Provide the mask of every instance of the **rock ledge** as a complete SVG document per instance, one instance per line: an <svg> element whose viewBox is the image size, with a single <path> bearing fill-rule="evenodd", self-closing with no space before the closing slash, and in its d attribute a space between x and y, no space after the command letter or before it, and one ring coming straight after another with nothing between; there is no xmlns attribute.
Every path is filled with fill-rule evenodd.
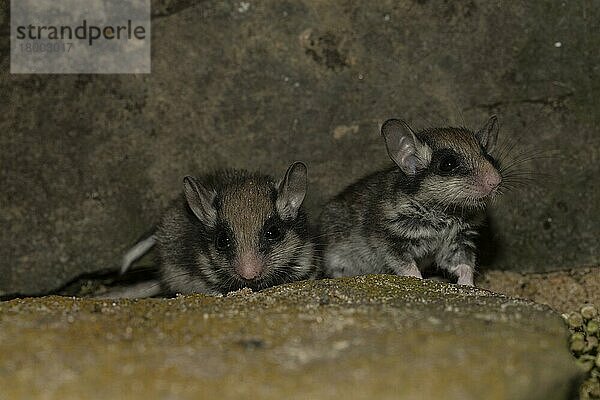
<svg viewBox="0 0 600 400"><path fill-rule="evenodd" d="M148 399L247 398L375 399L569 399L579 375L566 346L567 329L558 315L545 306L476 289L430 281L382 275L291 284L256 293L242 291L220 298L197 295L166 299L103 301L58 297L30 298L0 303L0 399L105 399L109 398Z"/></svg>

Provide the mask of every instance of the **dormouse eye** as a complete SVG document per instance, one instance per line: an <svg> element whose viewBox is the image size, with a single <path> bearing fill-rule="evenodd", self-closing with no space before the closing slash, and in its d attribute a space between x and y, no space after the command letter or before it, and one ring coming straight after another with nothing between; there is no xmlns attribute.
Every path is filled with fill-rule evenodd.
<svg viewBox="0 0 600 400"><path fill-rule="evenodd" d="M281 228L274 224L272 224L267 227L264 232L266 239L270 241L279 241L283 236L283 232Z"/></svg>
<svg viewBox="0 0 600 400"><path fill-rule="evenodd" d="M450 154L446 155L444 155L440 160L438 166L439 171L443 173L449 173L453 171L459 166L459 162L458 158L454 155Z"/></svg>
<svg viewBox="0 0 600 400"><path fill-rule="evenodd" d="M216 235L215 238L215 246L217 250L221 251L225 251L231 247L232 241L228 234L225 230L219 230Z"/></svg>

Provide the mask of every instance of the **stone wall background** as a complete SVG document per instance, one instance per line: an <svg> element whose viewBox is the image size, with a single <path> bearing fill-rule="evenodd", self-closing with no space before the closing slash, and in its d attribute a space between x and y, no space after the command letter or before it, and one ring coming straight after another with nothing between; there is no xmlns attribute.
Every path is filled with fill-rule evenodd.
<svg viewBox="0 0 600 400"><path fill-rule="evenodd" d="M149 75L10 75L9 1L0 0L0 294L35 294L55 289L78 275L116 266L122 252L154 223L169 200L178 192L182 176L224 166L264 170L280 176L294 159L309 164L310 190L306 205L315 215L321 203L357 178L389 163L377 126L389 117L403 117L416 128L453 124L476 128L494 112L499 116L502 140L517 141L517 149L539 150L555 156L531 162L543 174L531 186L502 198L490 211L490 225L484 236L482 267L519 271L544 271L597 264L600 260L597 243L600 232L599 156L600 36L600 4L589 2L538 2L436 1L324 2L319 0L240 2L153 0L153 72Z"/></svg>

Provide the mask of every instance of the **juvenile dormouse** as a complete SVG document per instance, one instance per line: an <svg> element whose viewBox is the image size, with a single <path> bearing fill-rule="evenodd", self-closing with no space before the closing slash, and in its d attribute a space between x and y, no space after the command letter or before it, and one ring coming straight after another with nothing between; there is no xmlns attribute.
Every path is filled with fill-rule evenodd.
<svg viewBox="0 0 600 400"><path fill-rule="evenodd" d="M399 275L421 277L420 268L432 262L458 278L458 284L473 286L473 277L476 260L476 229L483 219L483 211L487 202L497 194L502 178L497 161L490 155L497 141L498 129L497 117L493 116L477 133L464 128L438 128L414 132L403 120L391 119L384 123L381 130L389 156L395 164L393 167L371 174L351 185L326 205L320 218L320 229L324 244L324 274L333 277L379 273L394 273Z"/></svg>
<svg viewBox="0 0 600 400"><path fill-rule="evenodd" d="M278 183L268 176L243 170L225 170L199 177L184 177L182 194L164 214L154 234L136 244L124 257L122 271L127 270L132 261L138 258L156 244L158 251L161 285L170 293L200 293L217 295L247 287L256 290L288 282L314 278L316 274L315 247L310 235L307 217L302 205L307 189L307 168L302 162L296 162L290 166L282 180Z"/></svg>

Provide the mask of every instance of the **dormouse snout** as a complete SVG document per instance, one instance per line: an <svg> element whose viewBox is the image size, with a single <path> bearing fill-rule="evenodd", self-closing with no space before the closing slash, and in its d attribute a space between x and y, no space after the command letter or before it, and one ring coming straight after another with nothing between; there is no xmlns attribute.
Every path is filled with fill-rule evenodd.
<svg viewBox="0 0 600 400"><path fill-rule="evenodd" d="M488 168L481 172L479 179L479 183L481 187L483 196L489 195L495 191L501 183L502 179L499 173L493 168Z"/></svg>
<svg viewBox="0 0 600 400"><path fill-rule="evenodd" d="M263 260L257 254L249 253L244 253L236 260L235 265L235 271L238 275L244 279L248 280L252 280L257 278L261 276L264 270L265 265Z"/></svg>

